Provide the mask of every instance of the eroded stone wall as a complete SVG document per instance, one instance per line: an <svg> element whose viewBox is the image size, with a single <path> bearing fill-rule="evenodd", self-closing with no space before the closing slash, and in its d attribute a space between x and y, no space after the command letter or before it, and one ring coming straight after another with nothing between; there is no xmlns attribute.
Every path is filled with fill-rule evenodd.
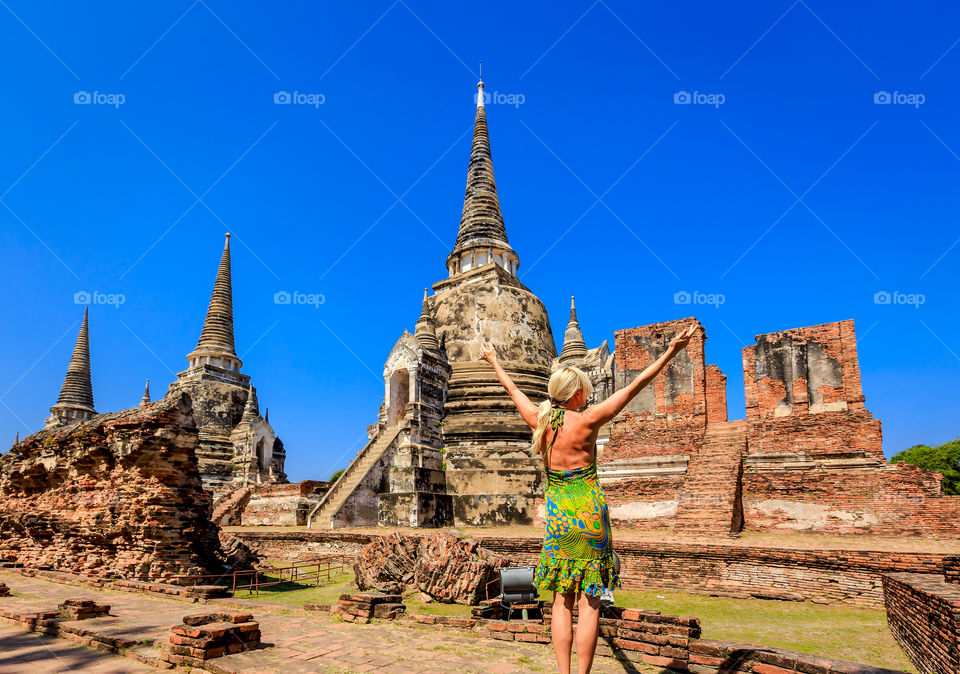
<svg viewBox="0 0 960 674"><path fill-rule="evenodd" d="M695 454L702 446L707 419L706 369L704 350L705 335L702 326L686 348L675 357L654 381L638 394L615 421L609 443L604 450L604 462L655 455ZM620 330L615 333L615 377L617 389L623 388L665 351L671 339L696 319L691 318ZM711 377L714 410L718 410L716 378L718 369Z"/></svg>
<svg viewBox="0 0 960 674"><path fill-rule="evenodd" d="M319 502L322 495L330 486L327 482L306 480L298 483L258 485L252 488L249 500L242 511L240 523L244 526L305 526L310 510Z"/></svg>
<svg viewBox="0 0 960 674"><path fill-rule="evenodd" d="M864 407L853 319L832 323L793 329L756 336L756 344L743 348L743 366L747 419L750 424L748 443L750 454L802 453L814 457L866 457L883 460L881 426Z"/></svg>
<svg viewBox="0 0 960 674"><path fill-rule="evenodd" d="M219 570L217 529L209 519L211 495L202 488L197 459L198 438L190 397L182 394L127 411L99 415L88 422L44 430L27 437L0 458L0 559L32 566L134 578L166 578L180 574L211 573Z"/></svg>
<svg viewBox="0 0 960 674"><path fill-rule="evenodd" d="M918 670L924 674L944 674L948 672L960 672L960 585L944 581L943 575L908 573L891 573L883 576L883 586L888 625L895 639Z"/></svg>
<svg viewBox="0 0 960 674"><path fill-rule="evenodd" d="M809 531L840 534L862 534L960 536L960 496L942 496L942 476L934 471L924 470L908 464L892 464L875 467L839 469L821 466L806 468L756 468L748 464L743 473L743 502L745 514L745 529L761 531Z"/></svg>

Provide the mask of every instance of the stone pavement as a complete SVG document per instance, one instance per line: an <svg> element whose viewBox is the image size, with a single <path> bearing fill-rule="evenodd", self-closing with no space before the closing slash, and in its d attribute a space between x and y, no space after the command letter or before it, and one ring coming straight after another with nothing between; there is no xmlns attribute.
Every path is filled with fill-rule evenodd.
<svg viewBox="0 0 960 674"><path fill-rule="evenodd" d="M78 671L100 674L148 673L156 673L157 670L129 660L76 645L68 641L25 631L12 625L0 624L0 674L22 674L27 671L33 674Z"/></svg>
<svg viewBox="0 0 960 674"><path fill-rule="evenodd" d="M337 618L247 602L241 602L260 624L264 649L210 660L208 670L217 673L282 673L321 672L327 674L381 671L423 674L447 672L475 672L506 674L513 672L551 672L557 670L551 646L500 641L468 632L406 622L375 622L365 625L342 622ZM0 576L15 595L0 599L0 609L48 610L68 598L93 598L112 607L110 616L82 621L85 628L100 634L140 642L133 650L143 657L157 657L152 641L167 642L172 625L180 623L182 616L204 610L200 605L130 593L63 585L3 571ZM91 671L154 671L128 658L105 656L62 640L44 638L44 642L62 644L63 651L91 657ZM0 622L0 660L7 655L8 639L14 654L38 636ZM593 670L599 674L662 671L657 667L624 663L607 658L597 658ZM55 655L37 655L43 662L35 671L88 671L85 667L60 667ZM215 600L206 606L230 605L230 600ZM0 673L25 671L15 665L13 669L0 669Z"/></svg>

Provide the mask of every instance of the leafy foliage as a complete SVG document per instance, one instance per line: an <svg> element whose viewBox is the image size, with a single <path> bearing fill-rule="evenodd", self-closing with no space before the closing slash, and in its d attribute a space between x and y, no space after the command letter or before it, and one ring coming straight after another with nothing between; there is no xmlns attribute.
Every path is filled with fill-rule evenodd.
<svg viewBox="0 0 960 674"><path fill-rule="evenodd" d="M329 481L332 483L334 482L344 473L345 469L339 469L332 474Z"/></svg>
<svg viewBox="0 0 960 674"><path fill-rule="evenodd" d="M946 443L938 447L932 447L924 445L916 445L900 452L890 459L890 463L905 462L925 469L939 471L943 476L943 494L960 495L960 438Z"/></svg>

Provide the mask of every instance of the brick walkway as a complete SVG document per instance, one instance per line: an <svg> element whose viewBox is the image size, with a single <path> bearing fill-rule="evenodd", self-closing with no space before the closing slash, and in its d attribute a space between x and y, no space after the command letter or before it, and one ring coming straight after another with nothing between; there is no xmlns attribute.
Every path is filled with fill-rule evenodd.
<svg viewBox="0 0 960 674"><path fill-rule="evenodd" d="M466 632L405 622L387 622L364 625L343 622L335 618L292 611L268 613L263 605L244 603L260 623L265 649L211 660L209 671L226 674L232 672L297 674L301 672L339 673L382 671L423 674L447 672L479 672L499 674L514 672L553 672L556 668L551 646L497 641ZM167 641L172 626L181 622L182 616L205 609L200 605L115 591L101 591L49 582L10 573L0 573L0 579L14 591L14 596L0 599L2 609L49 610L67 598L90 598L112 607L110 616L82 621L85 628L117 638L140 642ZM100 672L153 671L128 658L106 656L59 639L43 638L44 645L52 642L74 658L90 657L90 668L58 665L56 650L43 652L32 645L39 637L0 622L0 664L7 657L8 641L15 654L22 648L39 659L40 666L29 665L31 671L45 672L79 670ZM597 658L593 670L599 674L633 672L658 673L660 668L618 662L608 658ZM132 649L144 657L156 657L155 647L140 644ZM0 673L25 671L22 666L5 669L0 665ZM217 600L206 606L211 607L230 600Z"/></svg>
<svg viewBox="0 0 960 674"><path fill-rule="evenodd" d="M157 670L123 658L75 645L67 641L24 631L11 625L0 624L0 674L23 674L28 671L32 674L78 671L100 674L115 674L148 672L156 674Z"/></svg>

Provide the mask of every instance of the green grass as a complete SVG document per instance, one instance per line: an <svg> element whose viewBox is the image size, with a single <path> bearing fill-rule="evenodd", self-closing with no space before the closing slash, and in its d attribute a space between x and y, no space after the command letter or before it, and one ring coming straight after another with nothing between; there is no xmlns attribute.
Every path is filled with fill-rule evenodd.
<svg viewBox="0 0 960 674"><path fill-rule="evenodd" d="M885 611L881 609L757 599L737 599L696 595L678 592L650 591L619 591L615 594L617 605L643 608L669 614L700 617L703 638L732 640L914 672L916 671L894 640L887 626Z"/></svg>
<svg viewBox="0 0 960 674"><path fill-rule="evenodd" d="M616 605L662 611L666 614L700 617L703 637L744 642L914 672L913 668L890 634L883 609L757 599L739 599L660 591L617 591ZM335 604L342 593L356 592L353 572L335 573L331 583L319 586L288 583L253 594L238 591L237 598L300 608L303 603ZM408 613L450 616L470 617L470 606L434 602L422 603L416 590L403 595Z"/></svg>

